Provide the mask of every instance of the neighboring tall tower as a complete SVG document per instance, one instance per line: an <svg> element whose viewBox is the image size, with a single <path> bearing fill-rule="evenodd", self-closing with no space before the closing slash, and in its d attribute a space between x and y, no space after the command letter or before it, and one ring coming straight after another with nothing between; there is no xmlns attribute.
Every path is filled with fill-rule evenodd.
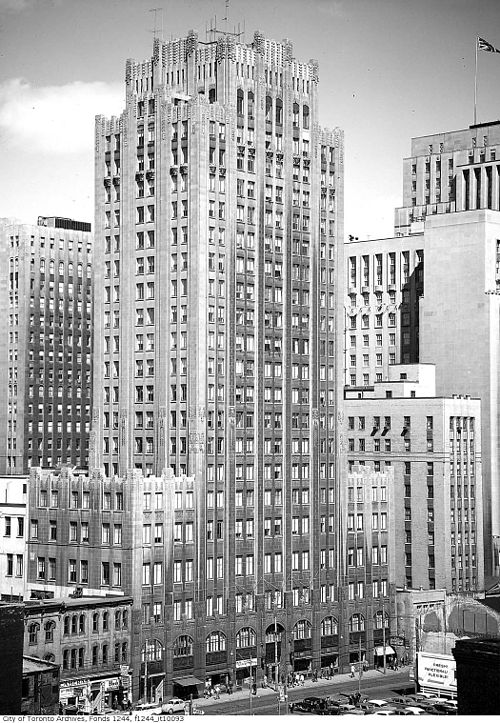
<svg viewBox="0 0 500 723"><path fill-rule="evenodd" d="M420 137L412 139L411 157L404 160L403 206L395 211L395 232L401 236L425 231L423 244L425 256L424 284L425 290L420 309L420 362L436 364L436 390L438 395L467 394L481 398L483 470L485 573L498 576L500 572L500 452L498 440L500 417L499 332L500 294L500 121L472 125L465 129Z"/></svg>
<svg viewBox="0 0 500 723"><path fill-rule="evenodd" d="M91 394L91 263L92 241L90 224L57 217L39 217L37 226L6 224L0 228L0 335L3 341L0 352L0 475L26 474L31 466L59 467L63 464L81 467L87 467Z"/></svg>

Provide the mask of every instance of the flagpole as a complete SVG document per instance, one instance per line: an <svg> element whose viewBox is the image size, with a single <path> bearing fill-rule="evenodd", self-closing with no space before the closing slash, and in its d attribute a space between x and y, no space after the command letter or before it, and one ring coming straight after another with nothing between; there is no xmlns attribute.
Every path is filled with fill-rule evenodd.
<svg viewBox="0 0 500 723"><path fill-rule="evenodd" d="M478 42L479 36L476 36L475 47L475 64L474 87L474 126L477 122L477 76L478 54Z"/></svg>

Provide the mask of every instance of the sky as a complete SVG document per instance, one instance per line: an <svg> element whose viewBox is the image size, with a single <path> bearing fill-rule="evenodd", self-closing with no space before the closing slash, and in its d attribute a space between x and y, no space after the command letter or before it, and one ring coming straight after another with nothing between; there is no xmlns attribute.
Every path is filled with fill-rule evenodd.
<svg viewBox="0 0 500 723"><path fill-rule="evenodd" d="M473 123L475 40L477 34L500 49L500 0L271 0L229 0L229 26L240 24L249 43L257 29L274 40L291 39L297 60L318 59L320 64L320 121L323 126L345 130L345 232L363 238L389 237L393 232L394 209L402 199L402 159L409 155L411 137L464 128ZM157 31L163 23L163 38L184 37L189 29L197 30L202 40L212 17L225 17L225 0L0 0L0 217L14 217L25 223L35 223L38 215L57 215L93 221L93 151L95 114L118 115L124 108L124 71L126 58L145 59L151 56L155 6ZM478 52L477 117L480 123L500 119L500 54Z"/></svg>

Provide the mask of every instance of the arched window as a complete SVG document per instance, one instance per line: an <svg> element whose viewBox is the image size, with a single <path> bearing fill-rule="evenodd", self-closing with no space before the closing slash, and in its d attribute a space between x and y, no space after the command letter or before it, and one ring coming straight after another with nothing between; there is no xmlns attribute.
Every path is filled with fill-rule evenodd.
<svg viewBox="0 0 500 723"><path fill-rule="evenodd" d="M117 610L119 611L115 611L115 629L120 629L121 625L121 611Z"/></svg>
<svg viewBox="0 0 500 723"><path fill-rule="evenodd" d="M221 632L217 631L209 634L206 639L206 653L214 652L218 652L226 650L226 636Z"/></svg>
<svg viewBox="0 0 500 723"><path fill-rule="evenodd" d="M54 274L55 265L54 260L51 260L49 263L49 272L50 274Z"/></svg>
<svg viewBox="0 0 500 723"><path fill-rule="evenodd" d="M295 625L293 629L293 636L294 640L298 640L307 639L311 638L311 625L309 621L303 619L298 621Z"/></svg>
<svg viewBox="0 0 500 723"><path fill-rule="evenodd" d="M189 656L193 655L193 640L190 636L186 635L182 635L177 637L174 643L173 650L173 658Z"/></svg>
<svg viewBox="0 0 500 723"><path fill-rule="evenodd" d="M209 91L208 100L209 98L209 103L215 103L216 99L216 89L214 88L210 88Z"/></svg>
<svg viewBox="0 0 500 723"><path fill-rule="evenodd" d="M104 612L103 614L102 627L103 630L108 630L109 628L109 614L108 612Z"/></svg>
<svg viewBox="0 0 500 723"><path fill-rule="evenodd" d="M82 278L82 273L83 267L81 263L78 263L77 268L77 273L78 277Z"/></svg>
<svg viewBox="0 0 500 723"><path fill-rule="evenodd" d="M294 102L293 107L293 127L299 127L300 119L300 109L298 104Z"/></svg>
<svg viewBox="0 0 500 723"><path fill-rule="evenodd" d="M159 640L155 639L151 639L146 641L142 647L141 654L141 662L149 662L162 660L163 656L163 647Z"/></svg>
<svg viewBox="0 0 500 723"><path fill-rule="evenodd" d="M29 641L29 645L33 645L37 644L38 640L38 632L40 628L40 627L38 623L31 623L28 627Z"/></svg>
<svg viewBox="0 0 500 723"><path fill-rule="evenodd" d="M85 633L85 615L83 614L81 614L79 618L79 633Z"/></svg>
<svg viewBox="0 0 500 723"><path fill-rule="evenodd" d="M309 115L309 108L306 104L303 107L303 128L305 129L309 129L310 124Z"/></svg>
<svg viewBox="0 0 500 723"><path fill-rule="evenodd" d="M375 613L374 618L374 625L375 629L389 628L389 616L387 612L379 610Z"/></svg>
<svg viewBox="0 0 500 723"><path fill-rule="evenodd" d="M238 89L237 92L237 115L243 115L244 109L244 94L242 89Z"/></svg>
<svg viewBox="0 0 500 723"><path fill-rule="evenodd" d="M251 647L256 645L256 635L254 630L249 627L245 627L238 631L236 635L236 648L242 648Z"/></svg>
<svg viewBox="0 0 500 723"><path fill-rule="evenodd" d="M73 615L71 619L71 632L72 634L76 634L78 629L78 617L77 615Z"/></svg>
<svg viewBox="0 0 500 723"><path fill-rule="evenodd" d="M61 262L59 264L59 275L64 275L64 264L65 263Z"/></svg>
<svg viewBox="0 0 500 723"><path fill-rule="evenodd" d="M249 120L254 118L254 94L251 90L248 93L248 101L247 112Z"/></svg>
<svg viewBox="0 0 500 723"><path fill-rule="evenodd" d="M99 630L99 612L98 614L97 612L93 614L92 619L92 628L93 632L98 632Z"/></svg>
<svg viewBox="0 0 500 723"><path fill-rule="evenodd" d="M276 98L276 109L275 113L276 123L278 125L282 125L283 123L283 102L280 98Z"/></svg>
<svg viewBox="0 0 500 723"><path fill-rule="evenodd" d="M128 646L127 642L123 642L121 646L121 662L127 662L128 658Z"/></svg>
<svg viewBox="0 0 500 723"><path fill-rule="evenodd" d="M359 632L365 630L365 620L364 616L358 613L355 613L350 617L348 626L349 632Z"/></svg>
<svg viewBox="0 0 500 723"><path fill-rule="evenodd" d="M123 610L122 613L122 627L123 629L127 629L128 627L128 612L127 610Z"/></svg>
<svg viewBox="0 0 500 723"><path fill-rule="evenodd" d="M74 263L70 262L68 264L68 275L70 275L70 277L73 273L73 264Z"/></svg>
<svg viewBox="0 0 500 723"><path fill-rule="evenodd" d="M66 650L63 650L63 669L65 670L69 669L70 652L68 649L64 649Z"/></svg>
<svg viewBox="0 0 500 723"><path fill-rule="evenodd" d="M70 618L71 617L67 616L64 618L63 631L64 631L64 635L69 635L70 631Z"/></svg>
<svg viewBox="0 0 500 723"><path fill-rule="evenodd" d="M45 642L53 642L55 623L54 621L48 621L44 624L45 638Z"/></svg>
<svg viewBox="0 0 500 723"><path fill-rule="evenodd" d="M332 616L328 616L322 620L321 625L321 636L329 636L338 634L338 623L336 619Z"/></svg>
<svg viewBox="0 0 500 723"><path fill-rule="evenodd" d="M272 99L270 96L266 96L266 121L271 122L272 120L272 108L273 104Z"/></svg>

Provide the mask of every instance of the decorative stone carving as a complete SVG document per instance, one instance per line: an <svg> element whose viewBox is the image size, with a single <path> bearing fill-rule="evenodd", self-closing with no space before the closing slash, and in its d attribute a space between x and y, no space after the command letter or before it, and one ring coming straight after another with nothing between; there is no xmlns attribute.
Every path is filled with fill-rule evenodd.
<svg viewBox="0 0 500 723"><path fill-rule="evenodd" d="M193 30L189 30L186 41L186 56L190 56L196 52L198 43L198 34Z"/></svg>
<svg viewBox="0 0 500 723"><path fill-rule="evenodd" d="M120 410L120 445L123 447L126 443L127 419L127 410Z"/></svg>
<svg viewBox="0 0 500 723"><path fill-rule="evenodd" d="M155 65L159 64L160 58L160 54L161 42L159 38L155 37L153 43L153 61L154 65Z"/></svg>
<svg viewBox="0 0 500 723"><path fill-rule="evenodd" d="M309 66L311 67L312 75L312 80L317 83L319 82L319 64L318 60L314 59L310 59L309 62Z"/></svg>
<svg viewBox="0 0 500 723"><path fill-rule="evenodd" d="M265 36L259 31L255 31L254 34L253 46L256 53L263 56L265 53Z"/></svg>
<svg viewBox="0 0 500 723"><path fill-rule="evenodd" d="M291 41L287 38L282 40L283 48L283 59L288 63L292 62L293 58L293 45Z"/></svg>

